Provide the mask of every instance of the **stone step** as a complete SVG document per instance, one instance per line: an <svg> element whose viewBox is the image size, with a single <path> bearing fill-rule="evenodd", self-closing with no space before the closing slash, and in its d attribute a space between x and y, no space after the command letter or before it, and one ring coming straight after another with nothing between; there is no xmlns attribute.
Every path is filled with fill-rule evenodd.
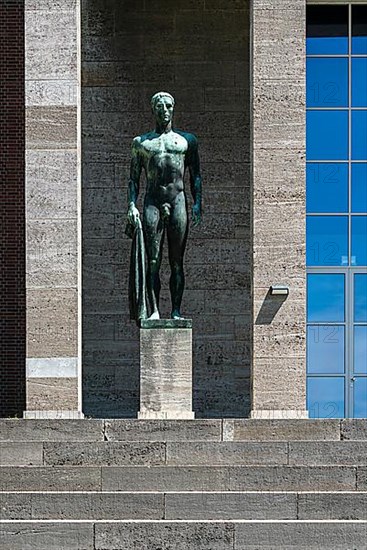
<svg viewBox="0 0 367 550"><path fill-rule="evenodd" d="M320 520L367 520L367 492L302 492L219 492L123 493L80 492L70 493L66 492L24 493L0 493L0 520L158 520Z"/></svg>
<svg viewBox="0 0 367 550"><path fill-rule="evenodd" d="M106 441L205 441L310 441L367 440L367 420L362 419L344 420L268 420L234 419L222 420L218 419L174 420L145 420L127 419L105 420L90 419L78 420L36 420L0 419L0 441L76 441L83 442Z"/></svg>
<svg viewBox="0 0 367 550"><path fill-rule="evenodd" d="M324 466L335 465L362 466L367 465L367 441L327 441L257 442L250 441L242 442L227 441L215 442L158 442L122 442L118 441L78 442L28 442L30 441L14 442L5 441L0 444L0 466L31 465L58 466L156 466L160 465L181 466L197 466L201 465L216 466L255 465L253 466L270 465Z"/></svg>
<svg viewBox="0 0 367 550"><path fill-rule="evenodd" d="M80 491L126 492L215 491L367 491L367 466L291 466L287 465L275 466L171 466L162 466L6 466L0 467L0 492L19 491L67 491L71 492Z"/></svg>
<svg viewBox="0 0 367 550"><path fill-rule="evenodd" d="M326 522L278 521L227 521L223 522L207 521L188 522L170 521L124 521L108 522L104 521L62 522L11 522L2 522L0 529L0 549L5 550L154 550L160 549L169 550L226 550L271 549L294 550L299 548L331 550L366 549L367 522L355 521Z"/></svg>

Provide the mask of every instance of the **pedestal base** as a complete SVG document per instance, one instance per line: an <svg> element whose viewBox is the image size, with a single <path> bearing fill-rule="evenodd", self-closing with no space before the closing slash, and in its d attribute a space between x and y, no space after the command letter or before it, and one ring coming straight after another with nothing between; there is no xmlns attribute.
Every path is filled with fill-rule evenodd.
<svg viewBox="0 0 367 550"><path fill-rule="evenodd" d="M138 414L138 419L194 419L195 415L192 409L192 320L146 320L141 322L140 335L140 410Z"/></svg>
<svg viewBox="0 0 367 550"><path fill-rule="evenodd" d="M138 411L138 419L143 420L190 420L195 419L195 412L186 412L170 410L171 411L162 411L158 412L150 411Z"/></svg>
<svg viewBox="0 0 367 550"><path fill-rule="evenodd" d="M43 410L26 410L23 414L23 419L61 419L83 419L84 415L81 411L63 410L65 411L49 410L51 411Z"/></svg>

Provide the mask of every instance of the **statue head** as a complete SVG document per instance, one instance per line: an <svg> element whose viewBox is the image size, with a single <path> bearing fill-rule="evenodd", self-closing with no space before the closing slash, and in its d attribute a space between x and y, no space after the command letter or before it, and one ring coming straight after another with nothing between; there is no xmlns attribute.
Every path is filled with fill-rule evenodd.
<svg viewBox="0 0 367 550"><path fill-rule="evenodd" d="M166 126L172 122L174 109L175 101L172 95L167 92L158 92L152 96L151 101L152 112L155 114L156 121L159 126Z"/></svg>

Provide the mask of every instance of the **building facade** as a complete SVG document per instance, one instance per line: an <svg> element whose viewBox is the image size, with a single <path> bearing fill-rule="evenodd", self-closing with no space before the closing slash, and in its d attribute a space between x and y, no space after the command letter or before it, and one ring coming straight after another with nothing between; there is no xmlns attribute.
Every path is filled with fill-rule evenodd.
<svg viewBox="0 0 367 550"><path fill-rule="evenodd" d="M1 296L4 312L1 337L1 415L38 416L135 417L139 408L139 333L129 319L127 296L130 242L124 233L127 207L126 195L132 138L152 127L149 97L158 90L168 90L176 99L175 126L198 135L203 179L204 215L202 227L191 229L186 256L185 316L193 318L194 358L194 409L197 417L305 418L309 417L367 417L367 4L362 2L318 2L266 0L58 0L9 0L2 3L4 27L20 41L15 44L4 31L0 61L6 75L3 100L5 129L0 138L2 167L8 184L3 185L1 241L3 259ZM163 277L162 312L168 314L168 277ZM289 294L273 295L270 288L281 284Z"/></svg>

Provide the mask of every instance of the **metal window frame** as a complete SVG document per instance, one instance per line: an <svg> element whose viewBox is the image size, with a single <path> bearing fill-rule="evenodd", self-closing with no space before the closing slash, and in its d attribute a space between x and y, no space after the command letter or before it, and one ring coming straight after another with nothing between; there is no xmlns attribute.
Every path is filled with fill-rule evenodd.
<svg viewBox="0 0 367 550"><path fill-rule="evenodd" d="M310 163L343 163L348 164L348 212L342 213L307 213L307 215L347 215L349 220L348 237L348 243L349 247L348 254L349 266L307 266L306 274L343 274L345 282L344 296L345 310L345 322L325 323L306 322L306 327L316 325L345 326L344 339L344 354L345 366L344 373L307 374L307 382L310 377L344 377L345 382L344 389L344 398L345 408L344 413L346 418L354 418L354 383L357 378L367 378L367 374L354 374L354 326L365 326L367 323L354 322L354 288L355 274L367 274L367 266L351 266L351 217L359 214L365 217L365 213L355 213L351 211L352 206L351 171L352 163L358 162L366 164L367 160L352 160L352 138L351 134L352 100L352 66L351 59L356 58L366 58L367 54L352 54L352 6L357 4L367 5L366 0L308 0L306 5L348 5L348 54L340 55L308 55L309 58L345 57L349 59L348 68L348 107L340 108L328 108L332 110L348 110L349 125L348 132L348 160L332 161L328 160L318 161L306 161ZM307 110L329 110L326 108L307 108ZM364 108L353 108L353 110L367 110ZM308 297L308 290L306 286L306 294ZM306 362L308 352L306 350Z"/></svg>
<svg viewBox="0 0 367 550"><path fill-rule="evenodd" d="M317 5L317 4L324 5L344 5L363 4L367 5L367 4L366 0L314 0L307 0L307 6L308 4Z"/></svg>

